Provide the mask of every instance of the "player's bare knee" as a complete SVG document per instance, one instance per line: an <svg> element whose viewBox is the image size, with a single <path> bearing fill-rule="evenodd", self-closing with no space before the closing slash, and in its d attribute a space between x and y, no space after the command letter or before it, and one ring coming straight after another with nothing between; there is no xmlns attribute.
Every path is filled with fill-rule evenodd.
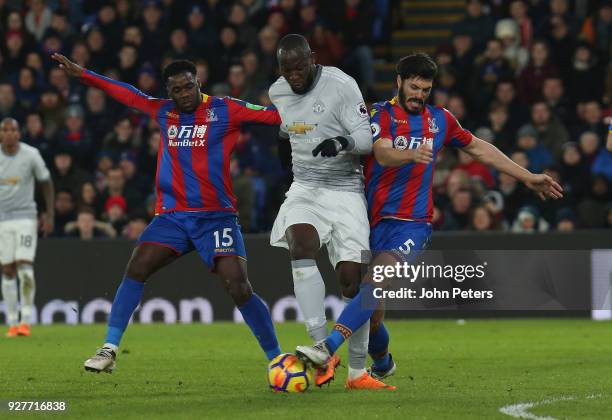
<svg viewBox="0 0 612 420"><path fill-rule="evenodd" d="M293 241L289 243L289 249L292 260L315 259L318 251L318 247L312 243L309 243L309 241Z"/></svg>
<svg viewBox="0 0 612 420"><path fill-rule="evenodd" d="M340 281L341 291L343 296L348 298L352 298L357 294L359 290L359 286L360 282L358 278L357 279L344 276L340 276L339 281Z"/></svg>
<svg viewBox="0 0 612 420"><path fill-rule="evenodd" d="M250 283L246 278L234 278L226 280L226 288L229 294L232 298L234 302L237 306L241 306L247 302L251 296L253 292Z"/></svg>
<svg viewBox="0 0 612 420"><path fill-rule="evenodd" d="M7 264L2 266L2 274L7 278L15 278L16 274L16 264L14 263L10 263L12 264Z"/></svg>
<svg viewBox="0 0 612 420"><path fill-rule="evenodd" d="M142 259L132 257L128 263L126 270L126 276L131 279L137 281L142 282L146 282L151 273L151 269L148 263Z"/></svg>

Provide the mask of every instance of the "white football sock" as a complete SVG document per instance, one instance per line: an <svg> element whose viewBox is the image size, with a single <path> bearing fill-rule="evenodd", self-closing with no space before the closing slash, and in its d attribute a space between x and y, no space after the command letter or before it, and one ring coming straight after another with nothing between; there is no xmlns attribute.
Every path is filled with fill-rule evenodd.
<svg viewBox="0 0 612 420"><path fill-rule="evenodd" d="M4 303L7 316L7 323L9 326L13 326L17 325L18 321L18 295L17 278L9 278L3 274L1 283L2 295Z"/></svg>
<svg viewBox="0 0 612 420"><path fill-rule="evenodd" d="M18 267L18 271L17 269L20 285L21 307L21 323L31 324L32 320L32 314L34 306L34 299L36 286L35 282L33 266L29 264L23 264Z"/></svg>
<svg viewBox="0 0 612 420"><path fill-rule="evenodd" d="M314 259L303 259L291 261L294 285L294 292L304 318L308 334L316 342L321 341L327 337L327 323L324 304L325 294L325 285Z"/></svg>
<svg viewBox="0 0 612 420"><path fill-rule="evenodd" d="M370 322L369 320L352 334L348 339L349 372L349 379L353 380L363 375L366 371L365 369L368 351ZM343 300L348 304L352 299L343 296Z"/></svg>

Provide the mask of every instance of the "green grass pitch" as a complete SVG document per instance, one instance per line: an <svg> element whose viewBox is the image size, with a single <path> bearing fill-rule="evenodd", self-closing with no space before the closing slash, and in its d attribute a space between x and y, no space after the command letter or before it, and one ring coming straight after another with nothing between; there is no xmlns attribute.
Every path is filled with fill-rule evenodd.
<svg viewBox="0 0 612 420"><path fill-rule="evenodd" d="M246 326L229 323L206 325L131 325L126 333L113 375L83 372L82 363L101 343L105 329L103 325L59 326L35 326L31 338L0 339L0 397L4 406L0 412L2 418L38 417L69 418L167 419L198 418L259 419L312 418L353 419L462 418L511 419L498 411L505 405L534 402L539 404L529 409L532 416L563 418L612 418L612 324L587 320L469 320L463 325L451 320L388 321L392 352L398 364L398 372L388 382L399 387L395 392L345 391L346 366L339 368L333 385L320 389L310 389L304 394L281 395L270 392L265 379L266 360ZM70 408L63 414L17 414L6 411L6 400L65 400ZM298 345L308 341L302 324L286 323L276 327L284 351L290 352ZM340 355L346 361L346 350L343 346Z"/></svg>

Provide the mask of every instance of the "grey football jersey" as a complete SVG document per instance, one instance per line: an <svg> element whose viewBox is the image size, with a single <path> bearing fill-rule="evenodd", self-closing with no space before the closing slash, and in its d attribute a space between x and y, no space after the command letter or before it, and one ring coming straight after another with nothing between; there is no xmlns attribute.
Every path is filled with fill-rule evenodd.
<svg viewBox="0 0 612 420"><path fill-rule="evenodd" d="M19 148L16 154L12 156L7 155L0 149L0 221L19 219L32 219L36 218L36 204L34 198L34 183L35 179L41 181L48 180L50 176L49 172L38 150L33 147L23 143L19 143Z"/></svg>
<svg viewBox="0 0 612 420"><path fill-rule="evenodd" d="M300 184L337 190L363 192L363 177L359 154L369 154L372 149L372 137L368 112L357 84L354 79L335 67L317 66L317 73L311 89L303 95L295 94L284 77L280 77L269 89L270 98L280 114L282 120L281 129L281 136L288 137L291 143L294 180ZM342 135L349 140L349 147L334 157L312 156L312 151L322 140Z"/></svg>

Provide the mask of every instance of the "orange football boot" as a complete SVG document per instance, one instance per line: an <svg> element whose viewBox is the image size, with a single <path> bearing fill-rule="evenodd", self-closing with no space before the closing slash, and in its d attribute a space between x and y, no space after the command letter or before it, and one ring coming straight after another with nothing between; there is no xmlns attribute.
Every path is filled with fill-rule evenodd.
<svg viewBox="0 0 612 420"><path fill-rule="evenodd" d="M18 326L17 334L20 336L30 336L31 334L30 326L28 324L24 323L23 323Z"/></svg>
<svg viewBox="0 0 612 420"><path fill-rule="evenodd" d="M346 389L367 389L378 390L382 389L391 390L396 390L396 386L388 385L372 377L366 373L357 378L353 380L347 379L345 386Z"/></svg>
<svg viewBox="0 0 612 420"><path fill-rule="evenodd" d="M11 337L16 337L18 334L18 326L14 325L16 326L11 326L6 334L6 337L13 338Z"/></svg>
<svg viewBox="0 0 612 420"><path fill-rule="evenodd" d="M338 355L334 354L329 360L328 365L324 368L322 367L316 368L315 375L315 384L320 387L325 384L329 383L334 379L336 367L340 364L340 359Z"/></svg>

